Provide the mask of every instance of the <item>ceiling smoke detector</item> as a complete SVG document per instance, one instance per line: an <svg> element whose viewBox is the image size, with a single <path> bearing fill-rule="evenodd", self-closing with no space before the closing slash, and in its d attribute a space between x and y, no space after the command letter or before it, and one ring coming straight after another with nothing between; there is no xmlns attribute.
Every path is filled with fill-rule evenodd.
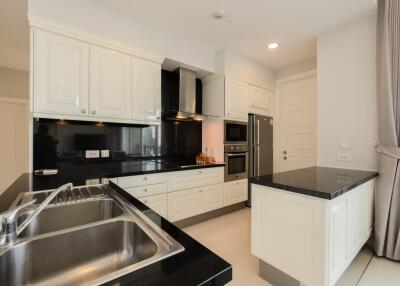
<svg viewBox="0 0 400 286"><path fill-rule="evenodd" d="M220 20L224 19L226 12L225 14L225 10L217 10L219 11L215 11L212 15L212 16L214 19L219 21Z"/></svg>

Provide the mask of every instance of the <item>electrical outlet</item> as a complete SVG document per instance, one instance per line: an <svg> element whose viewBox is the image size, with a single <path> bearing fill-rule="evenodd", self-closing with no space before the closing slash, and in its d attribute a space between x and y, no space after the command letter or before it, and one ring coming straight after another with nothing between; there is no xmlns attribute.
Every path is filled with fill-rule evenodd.
<svg viewBox="0 0 400 286"><path fill-rule="evenodd" d="M86 150L85 153L85 158L89 159L92 158L98 158L100 157L100 153L99 150Z"/></svg>
<svg viewBox="0 0 400 286"><path fill-rule="evenodd" d="M100 179L87 179L86 181L86 185L95 185L100 184Z"/></svg>
<svg viewBox="0 0 400 286"><path fill-rule="evenodd" d="M352 154L348 152L338 152L337 155L337 160L339 161L343 161L348 162L352 161Z"/></svg>
<svg viewBox="0 0 400 286"><path fill-rule="evenodd" d="M109 150L101 150L101 157L104 158L109 158L110 157L110 153Z"/></svg>
<svg viewBox="0 0 400 286"><path fill-rule="evenodd" d="M340 185L341 184L347 185L352 183L352 177L343 175L338 175L337 177L337 181Z"/></svg>

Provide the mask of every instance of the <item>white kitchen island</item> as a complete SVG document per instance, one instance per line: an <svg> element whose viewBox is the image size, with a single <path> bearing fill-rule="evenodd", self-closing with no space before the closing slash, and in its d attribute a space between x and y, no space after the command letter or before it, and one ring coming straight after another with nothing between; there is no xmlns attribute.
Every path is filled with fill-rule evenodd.
<svg viewBox="0 0 400 286"><path fill-rule="evenodd" d="M373 203L375 179L379 175L375 172L319 167L313 167L254 178L251 182L252 199L251 222L251 253L261 260L261 265L268 265L298 282L298 285L317 286L333 286L349 265L372 234L373 214ZM296 285L292 283L286 283L284 279L279 279L283 285Z"/></svg>

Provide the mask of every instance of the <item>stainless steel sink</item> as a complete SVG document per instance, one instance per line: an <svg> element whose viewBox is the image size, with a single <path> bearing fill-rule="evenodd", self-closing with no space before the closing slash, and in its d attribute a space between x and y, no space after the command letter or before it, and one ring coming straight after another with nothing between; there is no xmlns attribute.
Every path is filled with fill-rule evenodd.
<svg viewBox="0 0 400 286"><path fill-rule="evenodd" d="M123 210L111 199L98 199L100 200L95 200L84 202L75 203L67 205L52 205L44 209L27 227L20 235L21 238L28 237L55 231L62 230L68 228L87 224L117 217L123 215ZM18 224L22 223L34 210L21 215L17 220Z"/></svg>
<svg viewBox="0 0 400 286"><path fill-rule="evenodd" d="M182 246L137 209L128 203L112 189L107 186L105 195L87 200L71 201L61 204L54 203L43 210L32 222L26 230L19 235L15 245L0 248L0 285L98 285L151 264L185 250ZM30 212L21 215L27 216Z"/></svg>

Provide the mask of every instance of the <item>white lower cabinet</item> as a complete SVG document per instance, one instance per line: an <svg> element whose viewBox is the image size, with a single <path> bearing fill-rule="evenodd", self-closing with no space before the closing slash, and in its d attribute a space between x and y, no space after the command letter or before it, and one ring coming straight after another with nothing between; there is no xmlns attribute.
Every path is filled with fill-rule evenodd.
<svg viewBox="0 0 400 286"><path fill-rule="evenodd" d="M139 198L138 199L147 206L165 218L167 218L168 213L167 202L167 194L162 194L160 195L150 196Z"/></svg>
<svg viewBox="0 0 400 286"><path fill-rule="evenodd" d="M166 183L167 181L167 175L162 173L160 174L141 175L133 176L119 177L118 180L118 185L122 188L129 188L143 186L157 184Z"/></svg>
<svg viewBox="0 0 400 286"><path fill-rule="evenodd" d="M227 206L245 201L247 200L248 196L248 182L247 178L242 180L235 181L224 183L224 206Z"/></svg>
<svg viewBox="0 0 400 286"><path fill-rule="evenodd" d="M238 202L243 201L247 199L247 180L229 183L230 187L224 188L224 167L217 167L213 168L204 168L200 169L143 175L129 176L109 179L128 193L141 201L163 217L167 218L171 221L176 221L220 208Z"/></svg>
<svg viewBox="0 0 400 286"><path fill-rule="evenodd" d="M333 286L347 268L369 238L372 232L373 205L374 189L374 179L363 184L332 200L326 200L257 185L252 186L253 202L251 212L252 223L251 228L251 248L252 254L308 286Z"/></svg>
<svg viewBox="0 0 400 286"><path fill-rule="evenodd" d="M139 198L156 195L160 194L167 193L167 188L168 188L166 183L162 183L164 184L159 184L142 186L131 188L125 188L125 191L137 198Z"/></svg>
<svg viewBox="0 0 400 286"><path fill-rule="evenodd" d="M173 222L220 208L224 206L223 195L223 184L216 184L218 185L207 186L199 188L191 189L180 191L168 193L168 219Z"/></svg>
<svg viewBox="0 0 400 286"><path fill-rule="evenodd" d="M192 170L173 172L168 174L168 180L169 192L182 190L211 185L223 183L224 179L224 167L217 167L215 168L205 168Z"/></svg>

